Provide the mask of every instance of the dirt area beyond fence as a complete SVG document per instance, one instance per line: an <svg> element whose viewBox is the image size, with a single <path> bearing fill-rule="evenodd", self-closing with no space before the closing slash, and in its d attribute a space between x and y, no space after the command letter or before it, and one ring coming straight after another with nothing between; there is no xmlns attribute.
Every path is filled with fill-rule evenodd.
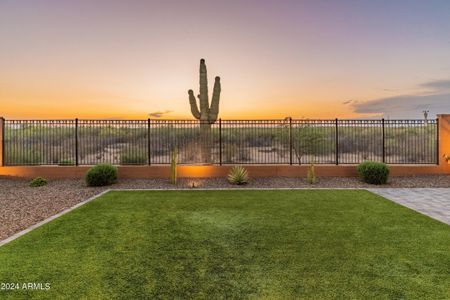
<svg viewBox="0 0 450 300"><path fill-rule="evenodd" d="M82 201L107 189L169 189L178 188L183 189L202 188L321 188L356 188L375 187L363 183L357 178L333 177L318 178L318 182L313 185L308 184L304 178L270 177L263 178L253 178L249 184L244 186L232 186L223 178L193 179L180 179L177 186L169 184L167 180L163 179L122 180L112 186L95 188L87 187L83 180L50 180L46 186L35 188L28 187L29 181L0 178L0 240L4 239ZM431 175L427 176L405 177L391 177L389 184L379 187L401 187L405 188L424 187L450 187L450 175Z"/></svg>

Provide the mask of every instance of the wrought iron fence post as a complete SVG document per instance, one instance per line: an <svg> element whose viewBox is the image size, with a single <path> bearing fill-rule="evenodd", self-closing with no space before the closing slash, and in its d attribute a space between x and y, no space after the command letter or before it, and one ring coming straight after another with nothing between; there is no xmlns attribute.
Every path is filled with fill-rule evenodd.
<svg viewBox="0 0 450 300"><path fill-rule="evenodd" d="M439 165L440 163L440 153L439 146L440 148L439 142L440 144L439 127L439 118L436 118L436 144L435 142L436 148L436 164Z"/></svg>
<svg viewBox="0 0 450 300"><path fill-rule="evenodd" d="M386 159L385 154L385 120L386 119L382 118L382 161L384 164Z"/></svg>
<svg viewBox="0 0 450 300"><path fill-rule="evenodd" d="M151 139L150 141L151 122L150 118L148 118L147 125L147 142L148 160L148 165L151 165Z"/></svg>
<svg viewBox="0 0 450 300"><path fill-rule="evenodd" d="M338 118L336 118L335 121L335 164L338 165L339 163L339 142L338 125Z"/></svg>
<svg viewBox="0 0 450 300"><path fill-rule="evenodd" d="M289 120L289 137L290 151L289 156L290 154L290 165L294 164L293 163L293 149L292 132L292 117L290 117Z"/></svg>
<svg viewBox="0 0 450 300"><path fill-rule="evenodd" d="M75 165L77 166L79 165L78 144L78 118L76 118L75 121Z"/></svg>
<svg viewBox="0 0 450 300"><path fill-rule="evenodd" d="M222 122L220 117L219 120L219 164L222 165Z"/></svg>

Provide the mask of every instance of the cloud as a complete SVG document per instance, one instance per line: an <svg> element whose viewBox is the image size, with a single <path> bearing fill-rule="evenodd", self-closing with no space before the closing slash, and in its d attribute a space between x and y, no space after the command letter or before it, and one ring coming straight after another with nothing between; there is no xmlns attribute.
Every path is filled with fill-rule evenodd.
<svg viewBox="0 0 450 300"><path fill-rule="evenodd" d="M363 102L354 101L350 103L355 113L379 116L387 118L422 118L424 110L429 110L429 117L433 117L437 114L450 113L450 80L437 80L421 83L418 87L428 89L427 93L414 94L410 95L401 95L376 99Z"/></svg>
<svg viewBox="0 0 450 300"><path fill-rule="evenodd" d="M450 80L434 80L436 81L431 81L421 84L420 87L430 89L436 92L450 90Z"/></svg>
<svg viewBox="0 0 450 300"><path fill-rule="evenodd" d="M153 112L148 114L149 117L158 118L160 118L174 111L169 110L166 110L164 111L159 111Z"/></svg>
<svg viewBox="0 0 450 300"><path fill-rule="evenodd" d="M423 114L423 110L429 110L430 112L429 117L433 116L437 114L446 113L450 113L450 93L440 93L442 94L418 95L403 95L385 98L376 99L365 102L360 102L352 105L354 112L362 114L377 114L391 118L421 118Z"/></svg>

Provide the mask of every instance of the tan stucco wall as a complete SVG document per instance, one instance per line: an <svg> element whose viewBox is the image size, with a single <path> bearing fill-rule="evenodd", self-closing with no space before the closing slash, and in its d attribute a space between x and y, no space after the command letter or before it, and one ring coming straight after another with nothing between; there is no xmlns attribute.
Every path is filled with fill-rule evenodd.
<svg viewBox="0 0 450 300"><path fill-rule="evenodd" d="M19 167L8 167L0 167L0 176L7 176L29 178L40 176L50 179L65 178L82 178L90 167L86 166L41 166ZM308 166L285 166L275 165L271 166L249 165L245 166L252 177L266 177L273 176L296 177L302 177L306 176ZM163 166L119 166L119 178L168 178L170 167L165 165ZM226 176L231 166L178 166L178 177L202 178L209 177L221 177ZM428 174L442 174L447 171L437 165L425 165L421 166L413 165L391 165L391 176L410 176ZM356 165L316 165L315 167L317 176L329 177L332 176L342 177L351 176L357 176Z"/></svg>
<svg viewBox="0 0 450 300"><path fill-rule="evenodd" d="M439 125L439 152L440 160L439 164L441 167L443 172L446 173L450 174L450 165L449 163L445 161L444 156L445 154L450 155L450 114L440 114L442 115L438 115Z"/></svg>
<svg viewBox="0 0 450 300"><path fill-rule="evenodd" d="M4 136L3 138L4 126L4 118L0 117L0 167L4 166L3 165L3 142Z"/></svg>

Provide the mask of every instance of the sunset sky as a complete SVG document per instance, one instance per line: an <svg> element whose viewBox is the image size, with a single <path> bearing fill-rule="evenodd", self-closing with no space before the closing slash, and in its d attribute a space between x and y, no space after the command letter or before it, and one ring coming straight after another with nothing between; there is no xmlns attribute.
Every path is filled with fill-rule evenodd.
<svg viewBox="0 0 450 300"><path fill-rule="evenodd" d="M296 118L420 118L422 110L430 110L431 115L450 112L450 1L423 0L387 1L254 0L202 1L194 0L128 1L0 0L0 115L9 118L121 118L144 119L149 117L176 118L191 118L187 90L198 92L198 70L200 57L206 59L211 93L214 76L221 76L222 90L220 118L228 119L282 118L288 116Z"/></svg>

